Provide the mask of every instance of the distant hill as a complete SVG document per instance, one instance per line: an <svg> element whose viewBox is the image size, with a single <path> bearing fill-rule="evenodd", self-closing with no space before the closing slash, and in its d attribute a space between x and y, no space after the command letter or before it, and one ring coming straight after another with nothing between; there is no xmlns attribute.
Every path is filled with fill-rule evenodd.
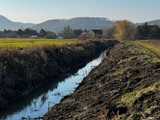
<svg viewBox="0 0 160 120"><path fill-rule="evenodd" d="M141 23L136 23L136 25L141 25L145 23L148 23L150 25L156 25L160 26L160 20L151 20L153 21L148 21Z"/></svg>
<svg viewBox="0 0 160 120"><path fill-rule="evenodd" d="M154 21L149 21L148 24L152 25L156 25L160 26L160 20L152 20Z"/></svg>
<svg viewBox="0 0 160 120"><path fill-rule="evenodd" d="M1 15L0 16L0 30L8 29L11 30L23 29L27 28L31 28L39 31L40 29L44 29L48 31L59 32L63 30L65 28L63 27L69 26L73 29L88 29L86 30L95 29L103 29L110 28L113 24L113 22L105 18L101 17L82 17L70 19L55 19L46 21L39 24L26 23L16 22L12 21L5 17Z"/></svg>
<svg viewBox="0 0 160 120"><path fill-rule="evenodd" d="M1 15L0 16L0 30L8 29L11 30L16 30L21 28L22 29L29 28L33 26L35 24L27 23L15 22L10 20L7 18Z"/></svg>
<svg viewBox="0 0 160 120"><path fill-rule="evenodd" d="M63 27L69 26L73 29L85 29L89 30L94 29L101 29L110 28L113 24L113 22L105 18L99 17L80 17L78 18L69 19L67 20L68 19L63 19L49 20L45 22L38 24L32 27L33 29L38 30L42 29L42 28L49 31L59 32L63 30L65 28Z"/></svg>
<svg viewBox="0 0 160 120"><path fill-rule="evenodd" d="M60 32L65 28L63 27L69 26L73 29L85 29L89 30L94 29L105 29L109 28L113 26L114 22L103 17L80 17L69 19L56 19L48 20L44 22L38 24L26 23L19 22L15 22L11 20L10 20L4 16L0 15L0 30L5 30L3 29L12 30L16 30L20 29L31 28L38 31L42 29L45 29L47 31ZM148 21L147 23L151 25L156 25L160 26L160 20L154 20L152 21ZM136 23L136 25L140 25L145 23Z"/></svg>

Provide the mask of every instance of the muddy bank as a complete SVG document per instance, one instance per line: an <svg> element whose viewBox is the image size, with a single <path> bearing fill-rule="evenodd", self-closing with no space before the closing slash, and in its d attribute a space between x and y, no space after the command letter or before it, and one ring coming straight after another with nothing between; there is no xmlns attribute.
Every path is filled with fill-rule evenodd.
<svg viewBox="0 0 160 120"><path fill-rule="evenodd" d="M101 65L96 69L84 80L80 86L73 95L66 97L60 104L55 106L51 111L47 113L44 119L47 120L159 120L160 118L160 59L149 51L139 46L135 46L131 44L119 44L110 51L105 59Z"/></svg>
<svg viewBox="0 0 160 120"><path fill-rule="evenodd" d="M21 99L26 97L30 94L36 89L38 90L39 89L54 80L63 78L76 71L77 69L82 67L88 62L99 55L101 52L108 48L113 46L116 42L115 41L99 42L94 41L96 42L91 42L83 43L76 45L65 46L63 47L58 48L54 47L34 48L30 49L10 50L0 50L0 104L0 112L2 112L6 109L9 109L9 105L14 104Z"/></svg>

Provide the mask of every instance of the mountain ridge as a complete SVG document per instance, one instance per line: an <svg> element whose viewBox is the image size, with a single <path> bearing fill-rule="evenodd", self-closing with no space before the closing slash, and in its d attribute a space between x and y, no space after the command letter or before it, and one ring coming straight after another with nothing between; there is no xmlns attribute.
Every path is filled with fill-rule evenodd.
<svg viewBox="0 0 160 120"><path fill-rule="evenodd" d="M9 30L14 30L30 28L35 30L40 31L42 29L47 30L45 31L59 32L63 31L64 27L69 26L73 29L85 29L89 30L94 29L107 29L113 26L114 25L114 21L112 21L104 17L77 17L69 19L53 19L47 20L43 22L36 24L30 23L16 22L11 20L4 16L0 15L0 29L1 31L6 29ZM147 23L151 25L156 25L160 26L160 18L158 21L158 19L156 20L148 21ZM137 23L137 25L142 24L144 23Z"/></svg>
<svg viewBox="0 0 160 120"><path fill-rule="evenodd" d="M15 30L29 28L33 26L35 24L29 23L16 22L11 20L10 20L7 18L1 15L0 16L0 30L8 29L6 30L10 29L8 30Z"/></svg>
<svg viewBox="0 0 160 120"><path fill-rule="evenodd" d="M61 32L64 28L64 27L69 26L73 29L88 29L86 30L95 29L103 29L112 27L113 24L114 23L106 18L100 17L76 17L78 18L64 19L55 19L46 21L36 25L32 27L33 29L38 30L42 29L42 28L46 30L57 32Z"/></svg>
<svg viewBox="0 0 160 120"><path fill-rule="evenodd" d="M73 29L88 29L86 30L95 29L103 29L107 28L112 27L113 24L114 23L106 18L102 17L79 17L68 19L53 19L47 20L38 24L26 23L19 22L15 22L1 15L0 16L0 30L8 29L9 30L14 30L30 28L38 31L42 29L45 29L47 31L57 32L61 32L64 28L64 27L69 26Z"/></svg>
<svg viewBox="0 0 160 120"><path fill-rule="evenodd" d="M160 26L160 19L156 19L158 20L153 20L148 22L148 24L152 25L156 25Z"/></svg>

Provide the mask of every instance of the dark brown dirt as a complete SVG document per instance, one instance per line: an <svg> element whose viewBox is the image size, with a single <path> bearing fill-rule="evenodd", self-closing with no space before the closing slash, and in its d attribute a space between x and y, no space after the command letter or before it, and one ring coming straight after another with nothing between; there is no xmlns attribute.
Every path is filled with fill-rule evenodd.
<svg viewBox="0 0 160 120"><path fill-rule="evenodd" d="M100 41L102 42L92 41L94 42L81 43L83 44L62 47L60 48L51 47L47 48L35 48L22 50L10 51L0 51L0 113L5 111L5 109L9 109L9 105L15 104L23 98L25 98L31 94L36 88L37 90L51 82L58 79L61 79L76 71L77 69L82 67L88 62L99 55L100 53L106 49L111 47L116 43L118 42L114 41Z"/></svg>
<svg viewBox="0 0 160 120"><path fill-rule="evenodd" d="M82 83L75 93L70 96L66 97L61 103L57 105L49 112L45 116L44 120L160 120L160 60L154 54L150 54L150 52L144 49L137 46L125 44L119 44L111 50L109 54L105 59L101 65L93 71L91 73Z"/></svg>

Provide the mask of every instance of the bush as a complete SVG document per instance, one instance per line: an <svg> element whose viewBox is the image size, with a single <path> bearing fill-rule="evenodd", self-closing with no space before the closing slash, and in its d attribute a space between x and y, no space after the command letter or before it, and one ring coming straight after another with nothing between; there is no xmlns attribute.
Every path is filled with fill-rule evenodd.
<svg viewBox="0 0 160 120"><path fill-rule="evenodd" d="M114 36L116 39L121 41L126 40L131 40L135 38L136 29L134 25L135 24L133 24L130 22L126 20L122 21L117 21L115 24L115 29Z"/></svg>

